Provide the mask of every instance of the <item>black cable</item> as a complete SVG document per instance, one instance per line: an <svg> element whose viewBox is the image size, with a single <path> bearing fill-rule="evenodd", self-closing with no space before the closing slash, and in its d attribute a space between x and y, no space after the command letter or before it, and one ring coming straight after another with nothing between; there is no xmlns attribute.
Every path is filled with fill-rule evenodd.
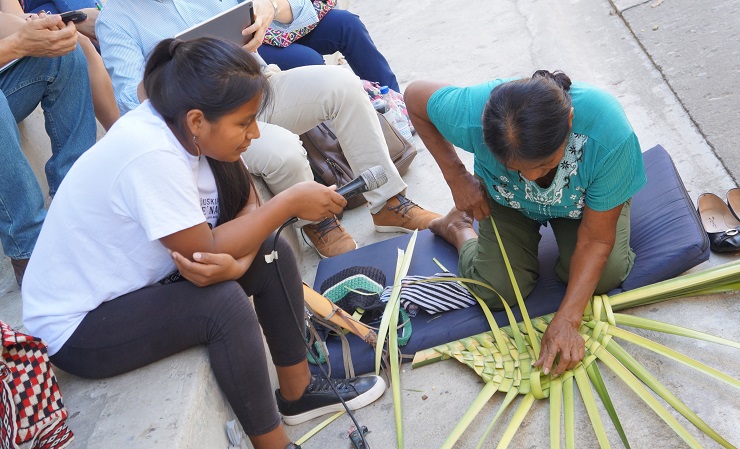
<svg viewBox="0 0 740 449"><path fill-rule="evenodd" d="M351 419L357 429L365 448L369 448L362 428L334 385L321 363L316 363L323 377L327 382L337 397ZM310 345L307 343L305 333L301 331L302 326L297 317L297 315L289 296L290 296L278 263L275 264L279 280L285 296L292 313L293 319L296 325L296 329L301 335L301 340L306 347L308 353L313 355ZM282 224L276 232L273 245L273 252L277 254L277 242L280 234L284 228L296 222L298 218L292 218ZM318 355L314 358L319 361ZM327 364L330 362L327 356Z"/></svg>

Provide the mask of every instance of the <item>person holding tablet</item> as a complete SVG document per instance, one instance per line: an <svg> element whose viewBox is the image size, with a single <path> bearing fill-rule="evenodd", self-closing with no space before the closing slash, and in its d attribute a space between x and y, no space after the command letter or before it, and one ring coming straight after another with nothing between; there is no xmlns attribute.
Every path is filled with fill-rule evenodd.
<svg viewBox="0 0 740 449"><path fill-rule="evenodd" d="M274 65L267 66L255 51L261 43L266 28L273 21L275 12L270 0L254 0L255 23L242 31L245 36L254 36L242 47L260 62L274 92L274 105L259 115L262 138L254 141L244 158L251 173L263 178L272 192L278 194L298 182L314 179L306 157L306 153L297 136L330 119L338 140L353 171L358 174L378 164L384 168L389 182L377 189L364 193L377 232L412 232L417 229L426 229L428 222L440 215L421 208L404 195L407 187L390 158L377 116L358 77L346 69L335 66L310 66L281 71ZM158 43L239 4L238 0L175 0L164 2L152 0L116 0L107 3L97 19L96 32L105 64L112 78L116 98L123 114L137 106L143 93L139 89L145 58ZM355 249L358 245L333 215L320 223L303 226L303 231L313 246L322 257L331 257ZM277 20L283 20L290 8L279 8Z"/></svg>
<svg viewBox="0 0 740 449"><path fill-rule="evenodd" d="M377 48L364 24L357 15L345 10L335 8L328 11L320 21L311 0L274 0L273 5L280 15L270 24L270 29L284 34L299 31L315 24L314 28L285 47L271 44L274 40L265 40L264 45L260 46L258 52L268 64L275 64L284 70L307 65L321 65L325 63L323 56L340 51L354 73L364 80L372 81L386 86L400 93L398 82L387 60Z"/></svg>
<svg viewBox="0 0 740 449"><path fill-rule="evenodd" d="M52 363L71 374L91 378L103 378L133 370L196 345L206 344L214 374L255 449L294 449L281 424L279 409L286 423L295 424L341 408L338 398L327 393L331 381L350 408L359 408L376 400L385 390L384 380L376 376L328 381L311 376L306 359L303 323L303 288L295 258L287 243L274 237L274 231L291 216L314 221L339 212L347 201L332 188L313 182L296 183L261 206L240 155L260 136L256 116L270 104L271 90L256 61L232 43L204 37L188 42L166 39L153 49L142 78L150 98L124 117L73 166L53 201L27 269L22 294L25 327L47 342ZM262 337L263 331L276 368L280 388L272 395ZM265 258L276 250L279 255L270 263ZM279 267L285 282L283 289L275 266Z"/></svg>
<svg viewBox="0 0 740 449"><path fill-rule="evenodd" d="M560 249L555 269L558 278L568 285L562 303L543 337L540 358L534 365L556 375L573 368L584 356L584 341L578 332L585 307L594 293L605 293L619 286L629 273L636 257L630 247L630 199L647 181L639 142L620 104L611 94L585 83L573 82L563 73L538 70L530 79L499 79L468 87L457 87L429 81L414 81L406 91L407 105L415 128L440 167L453 195L456 207L444 217L432 222L429 228L455 246L460 254L458 270L460 276L479 280L495 288L510 305L517 302L489 216L495 220L522 295L527 296L536 284L539 272L538 249L540 226L550 224ZM474 153L474 175L468 172L456 154L453 145ZM470 285L490 306L499 310L502 306L499 297L488 289ZM478 236L471 225L473 217L480 221Z"/></svg>

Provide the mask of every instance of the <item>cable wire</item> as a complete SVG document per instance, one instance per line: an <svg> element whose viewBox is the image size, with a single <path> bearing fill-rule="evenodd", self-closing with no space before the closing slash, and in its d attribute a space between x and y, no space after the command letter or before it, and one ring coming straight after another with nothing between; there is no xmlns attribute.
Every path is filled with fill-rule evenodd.
<svg viewBox="0 0 740 449"><path fill-rule="evenodd" d="M341 396L321 364L317 363L319 369L321 374L330 386L351 419L357 429L365 448L370 448L365 438L364 432L361 431L362 428L349 408ZM275 264L280 283L292 314L293 319L296 325L296 331L301 334L301 339L306 347L307 351L313 356L312 350L310 346L306 341L304 332L302 332L302 326L297 317L297 315L289 296L290 296L278 263ZM280 234L284 228L298 220L296 218L292 218L281 225L281 226L276 232L273 245L273 253L277 253L277 242ZM318 355L314 358L318 361ZM327 357L327 364L330 362Z"/></svg>

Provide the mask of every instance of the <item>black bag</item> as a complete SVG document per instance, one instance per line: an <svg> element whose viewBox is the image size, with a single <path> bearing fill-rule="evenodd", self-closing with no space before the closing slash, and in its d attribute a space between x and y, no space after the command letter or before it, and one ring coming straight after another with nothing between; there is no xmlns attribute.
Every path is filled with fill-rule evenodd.
<svg viewBox="0 0 740 449"><path fill-rule="evenodd" d="M307 152L309 164L317 180L327 185L336 184L339 188L354 179L355 175L352 171L343 153L330 122L327 121L301 135L300 138ZM388 148L391 159L401 175L405 174L417 153L415 146L401 135L388 121L383 115L378 113L378 117ZM367 203L363 195L357 195L349 199L345 209L352 209Z"/></svg>

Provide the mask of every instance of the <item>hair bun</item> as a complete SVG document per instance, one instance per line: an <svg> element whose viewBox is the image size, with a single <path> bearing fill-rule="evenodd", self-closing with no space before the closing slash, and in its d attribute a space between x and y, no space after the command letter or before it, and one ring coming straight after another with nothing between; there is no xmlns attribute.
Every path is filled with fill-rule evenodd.
<svg viewBox="0 0 740 449"><path fill-rule="evenodd" d="M177 49L184 41L179 39L172 39L169 45L168 50L170 57L174 58L175 53Z"/></svg>
<svg viewBox="0 0 740 449"><path fill-rule="evenodd" d="M547 70L538 70L532 75L532 79L539 77L541 77L552 80L566 92L569 92L570 87L572 83L569 77L564 73L560 71L551 72Z"/></svg>

